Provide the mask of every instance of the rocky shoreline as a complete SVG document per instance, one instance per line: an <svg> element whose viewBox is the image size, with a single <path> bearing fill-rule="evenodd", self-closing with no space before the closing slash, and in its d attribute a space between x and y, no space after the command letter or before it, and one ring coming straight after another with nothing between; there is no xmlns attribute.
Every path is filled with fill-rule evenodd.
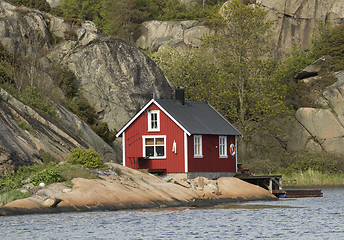
<svg viewBox="0 0 344 240"><path fill-rule="evenodd" d="M38 214L72 212L103 211L109 211L139 209L154 208L211 206L222 203L259 200L276 200L276 197L267 190L232 177L225 177L215 180L211 180L201 177L196 178L192 180L182 179L164 179L151 174L146 173L126 168L116 164L117 172L112 168L100 174L98 179L90 179L76 178L72 180L73 186L69 187L64 183L55 183L47 186L39 190L29 198L21 199L11 202L0 208L0 216L4 216L28 214Z"/></svg>

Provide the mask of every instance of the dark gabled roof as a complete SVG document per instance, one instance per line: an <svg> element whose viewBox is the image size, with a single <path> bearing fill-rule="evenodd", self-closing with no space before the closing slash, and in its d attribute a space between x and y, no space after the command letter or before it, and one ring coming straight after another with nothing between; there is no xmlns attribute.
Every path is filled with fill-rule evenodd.
<svg viewBox="0 0 344 240"><path fill-rule="evenodd" d="M210 105L208 103L204 102L185 101L185 103L183 106L178 100L154 100L166 111L167 111L172 118L181 125L191 134L202 134L225 135L242 135L238 130Z"/></svg>

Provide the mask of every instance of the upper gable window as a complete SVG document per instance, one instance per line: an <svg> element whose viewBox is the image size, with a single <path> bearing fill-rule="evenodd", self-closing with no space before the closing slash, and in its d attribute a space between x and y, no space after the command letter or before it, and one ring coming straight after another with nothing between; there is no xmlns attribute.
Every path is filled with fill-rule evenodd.
<svg viewBox="0 0 344 240"><path fill-rule="evenodd" d="M152 110L148 112L148 131L152 132L155 131L160 131L160 111L158 110Z"/></svg>

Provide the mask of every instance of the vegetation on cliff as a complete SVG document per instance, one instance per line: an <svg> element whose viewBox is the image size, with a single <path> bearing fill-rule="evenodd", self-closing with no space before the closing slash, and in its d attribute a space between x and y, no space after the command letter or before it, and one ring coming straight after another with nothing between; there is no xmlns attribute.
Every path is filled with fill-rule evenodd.
<svg viewBox="0 0 344 240"><path fill-rule="evenodd" d="M54 102L59 103L63 105L89 125L95 133L102 137L104 141L110 144L114 141L116 130L109 131L107 123L97 120L96 111L83 96L76 77L74 73L64 67L56 64L46 73L54 80L54 84L64 93L63 97L54 94L50 92L45 92L36 87L41 85L41 84L30 81L30 71L23 70L22 65L30 64L31 59L16 55L16 57L7 52L0 42L0 86L8 90L13 95L32 107L48 115L57 119L58 117L56 111Z"/></svg>
<svg viewBox="0 0 344 240"><path fill-rule="evenodd" d="M225 1L212 0L210 1L197 1L195 5L188 7L179 0L104 0L100 1L84 0L80 1L76 0L62 0L62 5L61 7L63 16L74 16L86 20L90 20L96 23L99 29L112 36L126 39L130 39L131 34L142 22L150 20L160 20L164 21L179 20L202 19L209 23L213 23L213 20L217 18L219 8Z"/></svg>
<svg viewBox="0 0 344 240"><path fill-rule="evenodd" d="M67 184L71 184L71 180L76 177L80 177L88 179L92 179L97 178L97 175L91 172L89 168L95 169L96 168L103 168L105 167L103 158L93 149L78 148L73 150L68 158L68 163L60 164L55 163L54 158L48 153L42 154L43 161L43 165L39 165L23 166L19 167L17 171L5 174L0 180L0 204L5 204L14 200L27 197L34 192L36 188L29 185L31 184L37 186L41 183L47 185L52 183L65 181ZM24 187L26 184L27 188Z"/></svg>

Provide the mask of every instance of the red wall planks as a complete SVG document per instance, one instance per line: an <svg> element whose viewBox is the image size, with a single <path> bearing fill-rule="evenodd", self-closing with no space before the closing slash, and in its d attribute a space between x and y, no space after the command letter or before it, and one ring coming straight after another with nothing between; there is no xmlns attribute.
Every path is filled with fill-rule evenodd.
<svg viewBox="0 0 344 240"><path fill-rule="evenodd" d="M166 169L166 172L170 173L173 172L185 172L184 153L184 133L164 112L160 110L160 130L159 132L148 132L148 112L146 111L141 114L125 131L125 165L130 167L130 161L128 157L143 157L143 141L142 136L146 136L161 135L166 136L166 159L150 159L141 161L140 168L161 169ZM149 110L159 110L159 108L154 104L148 107ZM175 140L177 148L177 153L172 152L173 143ZM137 168L137 165L131 167L133 168Z"/></svg>
<svg viewBox="0 0 344 240"><path fill-rule="evenodd" d="M202 135L202 150L203 158L194 158L194 138L192 134L188 139L188 150L189 148L188 155L189 160L188 163L188 171L191 172L236 172L236 156L232 157L229 152L229 147L231 143L235 144L235 136L227 136L227 152L228 158L219 158L219 135Z"/></svg>

